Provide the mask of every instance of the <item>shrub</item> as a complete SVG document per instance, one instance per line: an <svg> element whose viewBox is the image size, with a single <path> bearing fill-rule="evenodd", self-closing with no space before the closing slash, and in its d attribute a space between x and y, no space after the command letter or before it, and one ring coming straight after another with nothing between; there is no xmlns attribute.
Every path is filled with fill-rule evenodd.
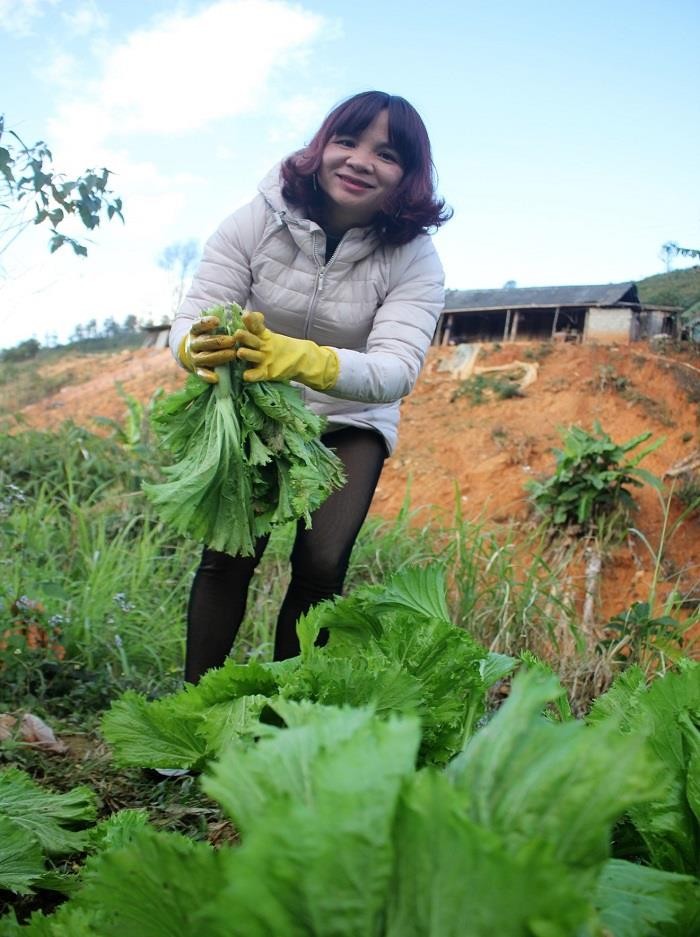
<svg viewBox="0 0 700 937"><path fill-rule="evenodd" d="M661 482L654 476L637 466L639 462L662 443L663 439L651 443L630 459L627 455L651 436L650 430L622 444L615 443L596 420L593 434L575 426L562 433L565 448L555 451L556 467L553 475L543 481L533 480L526 485L535 506L557 526L580 525L586 533L592 532L603 518L619 510L628 513L637 506L627 488L631 485L639 487L646 481L658 489Z"/></svg>

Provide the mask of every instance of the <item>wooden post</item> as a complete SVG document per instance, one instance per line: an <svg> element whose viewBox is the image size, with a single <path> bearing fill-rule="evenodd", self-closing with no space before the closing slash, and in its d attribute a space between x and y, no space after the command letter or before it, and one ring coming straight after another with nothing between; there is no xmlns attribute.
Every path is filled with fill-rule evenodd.
<svg viewBox="0 0 700 937"><path fill-rule="evenodd" d="M453 319L453 315L445 316L445 323L442 334L440 344L444 346L448 344L451 332L451 328Z"/></svg>
<svg viewBox="0 0 700 937"><path fill-rule="evenodd" d="M556 332L557 323L560 311L560 307L556 307L555 311L552 329L552 337L553 339Z"/></svg>
<svg viewBox="0 0 700 937"><path fill-rule="evenodd" d="M520 317L520 310L515 310L512 323L510 337L510 341L515 341L517 337Z"/></svg>
<svg viewBox="0 0 700 937"><path fill-rule="evenodd" d="M506 313L506 318L503 336L503 340L507 342L510 327L511 319L511 314L512 310L507 308Z"/></svg>

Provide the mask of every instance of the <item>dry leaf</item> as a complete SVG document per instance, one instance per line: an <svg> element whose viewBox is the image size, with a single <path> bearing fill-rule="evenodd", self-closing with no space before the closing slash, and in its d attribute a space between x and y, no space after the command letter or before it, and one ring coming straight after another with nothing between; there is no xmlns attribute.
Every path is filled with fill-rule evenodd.
<svg viewBox="0 0 700 937"><path fill-rule="evenodd" d="M13 734L12 729L16 725L17 721L16 717L8 713L0 713L0 742L5 741L11 738Z"/></svg>
<svg viewBox="0 0 700 937"><path fill-rule="evenodd" d="M58 740L50 727L40 718L30 713L26 713L21 716L20 734L23 741L27 744L48 751L63 753L67 752L67 747L62 741Z"/></svg>

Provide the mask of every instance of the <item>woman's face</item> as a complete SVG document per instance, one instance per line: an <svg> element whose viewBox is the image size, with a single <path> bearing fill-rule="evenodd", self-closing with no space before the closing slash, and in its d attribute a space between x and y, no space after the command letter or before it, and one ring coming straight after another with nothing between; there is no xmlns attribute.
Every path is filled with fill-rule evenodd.
<svg viewBox="0 0 700 937"><path fill-rule="evenodd" d="M404 173L398 152L389 144L388 113L386 109L379 112L372 122L357 136L336 133L323 150L318 176L319 185L324 194L324 223L329 233L340 235L350 228L368 225L384 206L387 198L400 184Z"/></svg>

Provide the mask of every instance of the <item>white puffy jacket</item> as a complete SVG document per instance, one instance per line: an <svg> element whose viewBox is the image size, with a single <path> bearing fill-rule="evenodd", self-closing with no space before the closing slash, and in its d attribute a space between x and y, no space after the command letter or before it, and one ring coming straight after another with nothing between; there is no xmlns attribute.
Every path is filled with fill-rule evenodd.
<svg viewBox="0 0 700 937"><path fill-rule="evenodd" d="M170 343L174 356L194 319L213 306L235 301L245 308L262 311L270 329L292 337L309 339L337 350L340 364L338 381L331 391L322 393L302 388L307 405L328 418L328 429L349 425L374 429L384 436L389 454L395 448L399 416L399 401L413 389L444 304L444 272L430 237L422 234L403 247L382 246L370 228L354 228L346 232L329 262L325 263L325 234L321 228L283 201L278 165L264 179L254 200L225 219L206 245L197 273L171 328Z"/></svg>

